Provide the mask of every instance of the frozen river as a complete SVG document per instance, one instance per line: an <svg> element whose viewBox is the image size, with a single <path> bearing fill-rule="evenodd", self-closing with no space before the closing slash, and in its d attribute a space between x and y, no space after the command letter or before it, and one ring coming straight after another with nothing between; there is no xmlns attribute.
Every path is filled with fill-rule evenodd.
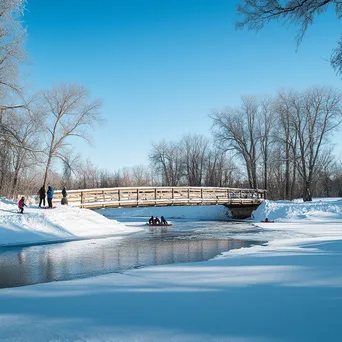
<svg viewBox="0 0 342 342"><path fill-rule="evenodd" d="M245 223L214 221L201 221L173 220L174 225L163 230L159 228L152 229L143 225L147 218L120 218L118 220L128 225L144 227L141 232L120 238L106 238L21 247L0 247L0 288L5 288L40 283L90 277L108 273L121 272L125 270L155 265L190 262L195 262L207 260L229 250L266 242L258 236L261 232L257 228Z"/></svg>

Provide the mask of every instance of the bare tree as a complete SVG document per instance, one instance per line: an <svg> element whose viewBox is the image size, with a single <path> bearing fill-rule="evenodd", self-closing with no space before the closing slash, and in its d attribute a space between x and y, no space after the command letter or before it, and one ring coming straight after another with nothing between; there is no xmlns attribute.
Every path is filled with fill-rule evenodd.
<svg viewBox="0 0 342 342"><path fill-rule="evenodd" d="M332 146L326 146L322 152L318 167L317 166L318 171L316 175L316 179L314 179L314 188L317 195L320 196L325 197L338 196L338 192L334 193L333 183L333 179L337 172L337 165L336 160L333 154L333 150Z"/></svg>
<svg viewBox="0 0 342 342"><path fill-rule="evenodd" d="M18 93L20 89L18 81L18 64L24 61L26 57L26 55L22 47L25 40L26 32L19 17L23 14L25 0L1 0L0 5L0 99L2 100L0 103L0 110L13 107L13 105L4 103L4 100L10 100L13 93Z"/></svg>
<svg viewBox="0 0 342 342"><path fill-rule="evenodd" d="M80 154L76 153L75 153L71 150L67 150L69 151L65 151L64 157L62 161L62 180L61 178L62 183L61 186L63 187L72 188L72 183L73 175L76 176L81 164L82 164Z"/></svg>
<svg viewBox="0 0 342 342"><path fill-rule="evenodd" d="M132 182L131 171L128 167L124 167L120 169L120 177L121 175L120 184L121 182L120 186L127 187L132 185Z"/></svg>
<svg viewBox="0 0 342 342"><path fill-rule="evenodd" d="M30 111L25 111L19 115L17 113L12 115L15 117L16 126L12 129L16 132L17 140L12 146L14 153L14 167L12 187L12 197L14 198L17 192L17 188L20 174L21 171L26 168L35 166L37 163L37 156L40 143L39 132L40 122L39 117Z"/></svg>
<svg viewBox="0 0 342 342"><path fill-rule="evenodd" d="M151 185L151 175L150 171L146 167L142 165L140 165L132 167L131 174L132 172L132 186L147 186Z"/></svg>
<svg viewBox="0 0 342 342"><path fill-rule="evenodd" d="M227 151L230 150L235 151L243 160L245 164L248 177L249 186L252 188L258 188L257 174L258 145L260 141L260 137L257 131L257 118L259 111L259 103L254 97L242 97L242 104L240 108L226 108L225 110L215 112L210 115L213 121L213 133L217 144Z"/></svg>
<svg viewBox="0 0 342 342"><path fill-rule="evenodd" d="M11 168L10 163L12 152L10 150L13 146L7 138L13 134L7 125L8 121L4 117L9 115L9 111L23 106L16 104L16 97L21 91L20 84L18 78L18 64L25 60L26 55L22 47L25 40L26 33L19 16L23 14L25 0L1 0L0 3L0 193L3 187L9 188L9 183L4 179L7 179Z"/></svg>
<svg viewBox="0 0 342 342"><path fill-rule="evenodd" d="M320 88L316 87L309 90L303 93L299 100L294 102L293 105L291 124L298 137L298 145L299 157L297 160L297 169L303 181L303 199L306 201L312 201L312 189L314 178L326 163L330 162L330 158L326 158L327 156L323 149L325 145L329 140L328 134L336 129L342 123L342 94L330 88Z"/></svg>
<svg viewBox="0 0 342 342"><path fill-rule="evenodd" d="M10 182L10 180L9 176L11 172L11 160L12 156L10 148L10 145L6 142L5 141L1 143L0 148L1 146L0 161L0 195L4 197L4 190Z"/></svg>
<svg viewBox="0 0 342 342"><path fill-rule="evenodd" d="M285 23L292 23L300 26L296 38L298 47L307 29L314 21L317 16L327 11L329 7L334 7L337 18L341 20L342 14L342 1L338 0L285 0L281 1L277 0L241 0L237 8L238 14L242 16L242 20L236 23L236 28L242 28L246 27L253 30L260 30L267 24L272 21L277 21ZM341 38L336 49L333 53L331 60L331 63L337 73L342 75L342 35Z"/></svg>
<svg viewBox="0 0 342 342"><path fill-rule="evenodd" d="M233 161L233 157L231 156L228 157L227 154L220 149L216 148L211 148L206 155L205 166L205 174L204 185L208 186L223 187L233 187L238 180L241 174Z"/></svg>
<svg viewBox="0 0 342 342"><path fill-rule="evenodd" d="M338 46L334 49L333 54L331 59L331 63L337 74L342 75L342 34L338 43Z"/></svg>
<svg viewBox="0 0 342 342"><path fill-rule="evenodd" d="M19 175L27 168L34 168L38 163L38 156L41 151L39 138L40 128L42 121L41 113L34 106L31 101L20 108L10 109L3 109L1 119L3 129L0 141L1 151L0 153L9 161L6 168L2 168L2 172L7 172L7 181L0 186L0 188L6 187L6 196L14 197L18 187ZM0 159L3 161L6 159L2 158Z"/></svg>
<svg viewBox="0 0 342 342"><path fill-rule="evenodd" d="M46 115L46 155L47 159L43 184L45 185L47 180L49 169L54 158L58 158L65 161L66 149L68 145L68 140L72 137L80 138L90 142L88 134L88 130L95 122L99 120L99 115L98 111L101 105L98 100L91 102L88 99L88 92L84 87L75 85L68 85L60 84L49 91L43 92L43 104Z"/></svg>
<svg viewBox="0 0 342 342"><path fill-rule="evenodd" d="M191 135L191 134L183 137L180 143L183 150L186 178L187 176L187 184L190 186L201 186L203 180L205 163L206 155L209 147L209 143L208 139L203 136L199 135Z"/></svg>
<svg viewBox="0 0 342 342"><path fill-rule="evenodd" d="M163 185L171 186L175 186L179 185L180 181L184 174L184 160L182 152L182 148L178 142L172 142L168 143L163 141L152 145L152 149L150 153L149 157L151 164L157 173L161 175Z"/></svg>
<svg viewBox="0 0 342 342"><path fill-rule="evenodd" d="M271 146L273 142L272 136L275 129L275 117L274 104L273 99L269 97L266 97L261 100L260 105L260 113L258 116L258 121L257 126L258 134L260 138L260 144L261 154L263 162L263 169L264 189L268 190L268 180L269 158Z"/></svg>
<svg viewBox="0 0 342 342"><path fill-rule="evenodd" d="M335 191L336 196L338 197L342 197L342 162L340 159L339 161L336 168L336 173L333 182L333 187Z"/></svg>
<svg viewBox="0 0 342 342"><path fill-rule="evenodd" d="M278 117L278 130L274 132L274 141L279 145L279 156L280 163L285 165L283 185L284 190L282 199L293 199L295 187L297 170L296 166L298 137L297 132L293 130L292 119L292 113L298 106L297 104L299 97L298 93L291 91L283 91L278 93L275 103L275 113Z"/></svg>
<svg viewBox="0 0 342 342"><path fill-rule="evenodd" d="M99 187L100 183L100 172L98 168L93 165L91 161L87 159L86 161L81 162L81 161L77 163L77 166L74 171L75 171L76 175L76 180L74 183L74 187L79 188L87 189L88 188L95 188Z"/></svg>
<svg viewBox="0 0 342 342"><path fill-rule="evenodd" d="M224 157L225 153L221 150L215 149L210 149L207 154L205 169L205 174L204 185L209 186L222 186L222 177L224 161Z"/></svg>

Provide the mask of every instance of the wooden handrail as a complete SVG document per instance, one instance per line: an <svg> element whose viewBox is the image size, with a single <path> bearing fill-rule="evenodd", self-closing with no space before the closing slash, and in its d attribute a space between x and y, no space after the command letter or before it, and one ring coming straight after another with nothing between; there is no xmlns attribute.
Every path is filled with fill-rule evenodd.
<svg viewBox="0 0 342 342"><path fill-rule="evenodd" d="M265 198L266 190L233 188L211 187L121 187L117 188L86 189L76 190L68 190L68 200L69 204L86 208L105 207L118 207L123 206L127 207L146 206L185 205L199 205L245 203L260 204ZM54 198L55 203L61 200L62 196L61 191L56 191Z"/></svg>

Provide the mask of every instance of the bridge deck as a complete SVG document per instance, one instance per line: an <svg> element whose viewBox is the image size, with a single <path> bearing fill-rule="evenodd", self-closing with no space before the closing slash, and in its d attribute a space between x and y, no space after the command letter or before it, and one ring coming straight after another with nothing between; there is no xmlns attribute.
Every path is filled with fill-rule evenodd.
<svg viewBox="0 0 342 342"><path fill-rule="evenodd" d="M232 205L240 207L260 204L265 198L265 190L214 187L123 187L119 188L89 189L68 191L68 203L76 206L93 209L106 208L131 207L166 206L175 206L179 205L183 206L192 205L217 205L219 204L228 206ZM55 191L54 202L60 202L62 195L60 191Z"/></svg>

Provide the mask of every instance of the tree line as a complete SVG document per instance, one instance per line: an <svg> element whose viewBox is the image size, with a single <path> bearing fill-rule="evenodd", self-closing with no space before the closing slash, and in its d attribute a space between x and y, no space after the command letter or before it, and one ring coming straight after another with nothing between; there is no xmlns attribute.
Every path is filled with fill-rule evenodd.
<svg viewBox="0 0 342 342"><path fill-rule="evenodd" d="M193 132L176 141L162 141L153 143L148 157L150 162L149 166L138 166L112 171L104 170L81 158L73 149L74 139L82 139L91 142L90 128L100 120L101 101L91 99L88 91L81 85L62 83L32 94L24 86L19 74L19 66L27 57L22 47L26 38L26 31L21 22L25 0L5 0L0 3L0 196L15 198L20 194L32 194L49 181L57 187L78 188L89 188L127 186L215 186L261 188L268 190L268 197L274 199L292 199L302 196L304 200L311 200L313 196L342 196L342 163L334 156L331 138L342 122L341 94L338 90L327 87L313 87L303 91L287 90L268 97L242 96L240 106L224 108L210 113L212 139ZM257 2L245 1L245 7L240 7L240 12L249 18L243 25L251 25ZM258 15L265 15L262 10Z"/></svg>
<svg viewBox="0 0 342 342"><path fill-rule="evenodd" d="M84 163L80 160L74 164L72 172L68 163L64 163L64 172L60 175L55 175L55 182L69 188L95 188L129 186L204 186L237 187L266 189L270 199L292 199L302 197L307 201L312 200L312 196L342 196L342 163L333 153L332 135L340 126L342 118L342 94L335 89L324 87L315 87L302 91L282 91L272 97L260 97L246 96L242 97L240 106L223 108L210 114L212 121L212 139L198 134L189 134L177 141L169 141L163 140L152 144L149 155L150 165L125 168L112 172L100 169L89 162Z"/></svg>
<svg viewBox="0 0 342 342"><path fill-rule="evenodd" d="M140 186L198 186L243 187L268 190L268 197L274 199L292 199L301 197L306 201L312 200L312 196L342 196L342 165L333 152L332 135L336 133L342 121L342 94L335 89L327 87L313 87L303 91L282 91L274 96L263 97L243 96L239 107L227 107L211 113L212 125L212 140L200 134L189 134L177 141L162 141L153 143L149 155L150 165L146 167L140 166L122 169L111 174L97 169L87 170L91 177L84 178L83 187Z"/></svg>
<svg viewBox="0 0 342 342"><path fill-rule="evenodd" d="M342 94L337 90L326 87L313 87L303 91L283 91L272 97L257 98L250 96L242 97L241 106L236 108L228 108L212 113L213 131L215 139L223 149L233 151L238 156L245 168L249 187L254 188L262 187L267 190L272 198L292 199L301 195L306 202L312 200L313 190L317 195L318 186L325 174L325 181L337 179L334 170L339 170L338 161L334 158L331 140L333 132L337 130L342 121ZM330 192L328 183L325 188L326 193Z"/></svg>

